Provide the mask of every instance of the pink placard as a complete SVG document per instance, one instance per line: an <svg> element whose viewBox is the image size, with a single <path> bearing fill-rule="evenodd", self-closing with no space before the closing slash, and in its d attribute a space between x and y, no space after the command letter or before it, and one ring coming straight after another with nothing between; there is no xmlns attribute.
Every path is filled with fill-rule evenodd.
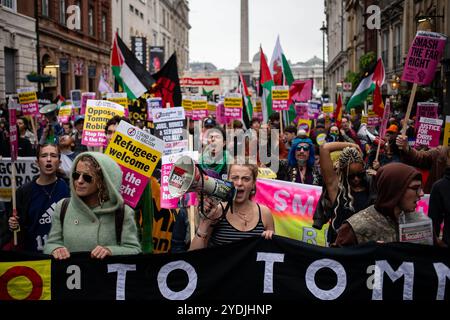
<svg viewBox="0 0 450 320"><path fill-rule="evenodd" d="M82 139L82 144L88 146L96 147L97 146L106 146L107 142L106 141L106 136L104 132L103 131L99 131L83 130Z"/></svg>
<svg viewBox="0 0 450 320"><path fill-rule="evenodd" d="M149 178L137 172L123 166L119 164L123 174L122 181L120 188L120 192L126 204L133 208L135 208L138 203L141 196L146 186L149 181Z"/></svg>
<svg viewBox="0 0 450 320"><path fill-rule="evenodd" d="M161 166L161 177L162 177L161 181L160 194L161 192L160 203L161 207L164 208L169 209L173 209L178 207L179 198L172 198L168 190L168 178L173 165L172 163L168 163L170 164L165 164Z"/></svg>
<svg viewBox="0 0 450 320"><path fill-rule="evenodd" d="M22 114L25 116L33 116L39 113L39 105L37 101L28 103L24 104L21 104Z"/></svg>
<svg viewBox="0 0 450 320"><path fill-rule="evenodd" d="M438 33L423 31L418 31L409 50L406 60L402 77L402 81L405 81L422 85L428 85L433 81L437 65L441 58L446 42L446 36Z"/></svg>
<svg viewBox="0 0 450 320"><path fill-rule="evenodd" d="M415 143L415 147L422 146L427 146L431 148L437 147L439 144L439 140L442 127L443 120L428 118L421 117L419 120L419 126L417 131Z"/></svg>
<svg viewBox="0 0 450 320"><path fill-rule="evenodd" d="M80 115L84 115L85 113L87 100L91 99L95 99L96 98L96 94L93 92L84 92L83 94L82 92L81 103L81 108Z"/></svg>
<svg viewBox="0 0 450 320"><path fill-rule="evenodd" d="M242 119L242 108L224 108L224 112L225 122L228 123L233 120L238 119L238 120Z"/></svg>
<svg viewBox="0 0 450 320"><path fill-rule="evenodd" d="M206 117L208 116L208 110L204 109L200 110L192 110L192 120L201 120Z"/></svg>
<svg viewBox="0 0 450 320"><path fill-rule="evenodd" d="M418 102L417 105L415 124L416 131L419 126L419 121L420 117L430 118L437 119L438 117L438 103L428 102Z"/></svg>
<svg viewBox="0 0 450 320"><path fill-rule="evenodd" d="M16 110L15 103L11 102L10 102L8 107L9 115L9 121L10 125L9 132L10 145L11 149L11 158L12 162L17 160L18 152L18 135L16 119Z"/></svg>

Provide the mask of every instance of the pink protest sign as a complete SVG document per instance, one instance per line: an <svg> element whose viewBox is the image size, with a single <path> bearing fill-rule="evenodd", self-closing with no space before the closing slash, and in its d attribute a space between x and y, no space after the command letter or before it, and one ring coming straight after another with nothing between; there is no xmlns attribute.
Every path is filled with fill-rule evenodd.
<svg viewBox="0 0 450 320"><path fill-rule="evenodd" d="M321 189L320 187L277 180L262 179L258 179L256 184L257 192L255 196L255 202L265 205L271 210L277 232L277 234L290 238L325 246L326 242L326 226L321 230L312 229L313 219L313 215L321 194Z"/></svg>
<svg viewBox="0 0 450 320"><path fill-rule="evenodd" d="M119 164L123 174L122 179L122 183L120 187L120 191L125 203L133 208L135 208L138 203L141 196L146 186L149 181L149 178L131 169L126 167Z"/></svg>
<svg viewBox="0 0 450 320"><path fill-rule="evenodd" d="M422 85L429 85L433 80L437 65L441 58L446 42L447 37L439 33L424 31L418 31L409 50L405 63L405 65L402 77L402 81L405 81Z"/></svg>
<svg viewBox="0 0 450 320"><path fill-rule="evenodd" d="M442 127L443 120L429 118L421 117L419 120L419 126L417 132L415 143L415 147L422 146L426 146L430 148L438 147L440 134Z"/></svg>
<svg viewBox="0 0 450 320"><path fill-rule="evenodd" d="M274 111L279 111L288 110L289 108L288 102L289 98L289 86L273 86L272 89L272 107Z"/></svg>
<svg viewBox="0 0 450 320"><path fill-rule="evenodd" d="M380 129L379 134L381 138L384 138L386 133L387 128L387 124L390 116L390 100L386 98L386 102L383 114L383 118L380 125Z"/></svg>
<svg viewBox="0 0 450 320"><path fill-rule="evenodd" d="M96 98L96 96L95 92L83 92L81 96L81 108L80 115L84 115L85 113L87 100L94 99Z"/></svg>
<svg viewBox="0 0 450 320"><path fill-rule="evenodd" d="M10 125L9 134L11 153L11 160L13 161L17 161L18 151L18 134L16 120L16 108L15 103L11 97L8 104L9 117L9 121Z"/></svg>
<svg viewBox="0 0 450 320"><path fill-rule="evenodd" d="M416 131L419 125L419 119L422 117L436 119L438 118L438 103L430 102L418 102L417 105L416 116L415 125Z"/></svg>

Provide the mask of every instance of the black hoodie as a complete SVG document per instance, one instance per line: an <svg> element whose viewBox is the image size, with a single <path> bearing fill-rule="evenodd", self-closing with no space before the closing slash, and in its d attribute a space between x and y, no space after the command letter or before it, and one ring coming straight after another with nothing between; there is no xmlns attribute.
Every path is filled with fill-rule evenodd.
<svg viewBox="0 0 450 320"><path fill-rule="evenodd" d="M450 191L450 167L447 167L444 173L444 177L434 183L430 195L428 216L432 219L434 231L437 236L440 234L440 226L442 222L444 222L443 235L443 240L448 246L450 243L450 199L449 195Z"/></svg>

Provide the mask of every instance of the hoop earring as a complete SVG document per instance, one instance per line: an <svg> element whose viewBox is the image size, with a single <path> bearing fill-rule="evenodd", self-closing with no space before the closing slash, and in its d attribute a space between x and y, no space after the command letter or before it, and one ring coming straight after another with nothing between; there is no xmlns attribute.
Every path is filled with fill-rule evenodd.
<svg viewBox="0 0 450 320"><path fill-rule="evenodd" d="M250 193L251 196L254 196L256 193L256 188L253 188Z"/></svg>

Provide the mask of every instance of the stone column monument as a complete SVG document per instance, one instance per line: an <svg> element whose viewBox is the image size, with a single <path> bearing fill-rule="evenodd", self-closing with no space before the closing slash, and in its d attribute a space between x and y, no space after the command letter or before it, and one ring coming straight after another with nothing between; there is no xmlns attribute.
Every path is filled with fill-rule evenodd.
<svg viewBox="0 0 450 320"><path fill-rule="evenodd" d="M241 71L247 85L251 84L250 80L253 72L252 66L249 60L249 30L248 7L248 0L241 0L241 30L240 28L241 34L241 52L240 63L237 70Z"/></svg>

